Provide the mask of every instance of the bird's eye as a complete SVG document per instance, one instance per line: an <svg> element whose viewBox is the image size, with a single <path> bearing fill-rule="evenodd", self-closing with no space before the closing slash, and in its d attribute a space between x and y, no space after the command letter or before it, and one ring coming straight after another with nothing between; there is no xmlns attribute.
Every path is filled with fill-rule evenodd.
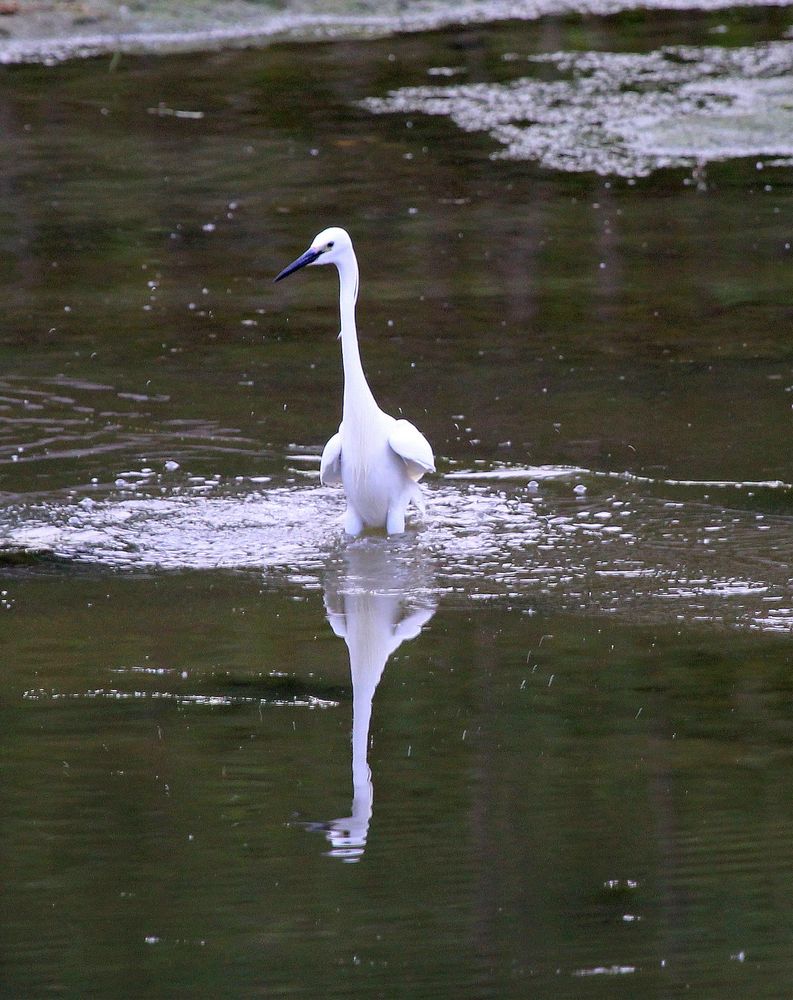
<svg viewBox="0 0 793 1000"><path fill-rule="evenodd" d="M334 245L334 241L329 241L327 245L327 249L332 249Z"/></svg>

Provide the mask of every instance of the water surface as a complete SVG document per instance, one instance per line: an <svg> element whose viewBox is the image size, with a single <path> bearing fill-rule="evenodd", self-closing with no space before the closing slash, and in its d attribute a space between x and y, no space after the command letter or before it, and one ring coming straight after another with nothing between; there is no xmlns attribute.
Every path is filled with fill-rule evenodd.
<svg viewBox="0 0 793 1000"><path fill-rule="evenodd" d="M791 171L784 148L732 148L737 101L749 94L742 134L767 133L757 97L782 79L769 62L738 95L731 82L775 52L788 58L789 8L501 22L372 41L3 69L0 433L0 619L3 629L4 992L11 996L570 996L784 996L790 975L791 632L793 628L790 297ZM328 223L349 227L361 260L360 327L364 362L381 405L416 422L436 447L439 471L428 485L428 510L401 539L344 540L339 492L318 486L318 454L339 421L341 382L334 278L328 270L304 272L274 289L270 279ZM490 128L460 129L452 94L498 102L561 85L590 123L604 110L596 82L626 65L651 108L680 106L674 66L726 96L703 95L696 145L663 162L671 133L653 117L639 170L583 171L561 129L547 157L527 146L508 159ZM586 133L605 158L616 155L605 131ZM531 135L511 104L505 121Z"/></svg>

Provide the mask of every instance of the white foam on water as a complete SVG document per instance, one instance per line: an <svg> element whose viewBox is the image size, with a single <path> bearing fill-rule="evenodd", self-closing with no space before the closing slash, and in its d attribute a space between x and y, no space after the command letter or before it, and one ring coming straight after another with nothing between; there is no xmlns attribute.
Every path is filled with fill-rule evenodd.
<svg viewBox="0 0 793 1000"><path fill-rule="evenodd" d="M397 565L420 562L432 576L432 592L457 600L499 600L525 612L544 607L567 611L629 615L644 620L707 620L776 631L793 631L793 532L790 518L719 508L700 499L670 505L665 498L639 494L630 482L614 481L604 496L601 479L581 469L591 488L586 498L559 494L559 484L538 494L521 481L455 482L428 490L428 511L404 537L348 540L340 527L344 501L340 491L306 485L246 491L245 485L220 483L211 497L184 493L168 496L111 497L87 507L74 501L12 506L5 511L4 549L37 552L74 563L130 572L194 570L252 571L275 583L284 582L314 591L351 546L378 544L390 546Z"/></svg>
<svg viewBox="0 0 793 1000"><path fill-rule="evenodd" d="M385 97L370 97L360 105L376 114L422 114L447 116L464 132L486 132L500 145L493 158L532 160L549 169L639 178L661 168L684 167L700 169L708 162L745 157L785 158L793 155L793 106L790 100L790 81L793 70L793 42L777 41L739 48L669 46L650 53L570 52L524 56L526 64L550 63L561 77L551 80L528 77L511 82L421 86L392 91Z"/></svg>
<svg viewBox="0 0 793 1000"><path fill-rule="evenodd" d="M16 30L9 38L0 39L0 64L31 62L56 63L65 59L89 58L108 53L196 51L232 46L264 45L272 41L292 38L323 40L356 37L380 37L400 32L429 31L456 24L464 25L509 20L528 20L579 13L589 16L604 16L631 10L683 10L718 11L734 6L733 0L471 0L461 3L450 3L446 0L427 0L419 4L401 3L396 13L385 13L376 5L356 5L355 9L329 12L325 3L305 4L300 12L264 12L257 4L228 0L207 16L185 4L146 12L137 17L133 8L110 9L107 28L74 26L72 17L53 22L48 30L45 20L34 24L25 31ZM756 0L743 6L762 7L784 6L787 0Z"/></svg>
<svg viewBox="0 0 793 1000"><path fill-rule="evenodd" d="M240 705L255 705L259 707L325 709L338 707L338 702L313 696L289 698L263 698L248 696L215 695L190 693L182 693L164 690L123 690L115 688L99 688L73 692L66 692L53 689L36 688L27 690L22 694L25 701L67 701L82 700L137 701L153 700L174 702L181 706L190 706L212 708L228 708Z"/></svg>
<svg viewBox="0 0 793 1000"><path fill-rule="evenodd" d="M587 478L612 479L630 483L676 487L735 489L761 489L785 491L793 491L793 485L783 480L719 480L658 478L639 475L628 471L618 472L591 470L576 466L541 465L537 466L504 466L486 470L458 470L444 475L444 479L455 480L492 482L545 481Z"/></svg>

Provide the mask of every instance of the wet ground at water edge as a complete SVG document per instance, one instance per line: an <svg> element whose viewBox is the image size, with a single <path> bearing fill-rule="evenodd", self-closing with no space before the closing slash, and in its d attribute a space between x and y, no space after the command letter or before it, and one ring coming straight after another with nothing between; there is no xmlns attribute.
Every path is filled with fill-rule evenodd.
<svg viewBox="0 0 793 1000"><path fill-rule="evenodd" d="M790 981L793 743L793 516L791 292L793 198L790 7L674 13L644 12L492 23L382 39L191 55L145 56L3 68L0 185L0 594L4 907L3 996L637 997L786 996ZM427 511L402 538L343 538L341 494L318 484L319 453L340 420L341 379L335 274L311 268L274 287L270 279L328 223L350 229L361 261L360 333L364 363L383 408L414 420L434 445L439 472L427 482Z"/></svg>

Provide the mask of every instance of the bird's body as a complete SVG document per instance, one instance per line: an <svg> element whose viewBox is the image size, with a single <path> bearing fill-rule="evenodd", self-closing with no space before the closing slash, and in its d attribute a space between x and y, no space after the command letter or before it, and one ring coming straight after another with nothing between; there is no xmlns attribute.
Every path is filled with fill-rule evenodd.
<svg viewBox="0 0 793 1000"><path fill-rule="evenodd" d="M419 481L425 473L435 471L433 453L428 441L410 422L393 418L380 409L370 389L361 363L355 319L355 310L358 288L358 265L349 235L335 226L320 233L306 252L278 275L276 281L306 265L332 263L338 268L340 287L341 340L344 380L342 423L323 451L319 476L324 485L342 485L348 502L344 524L347 534L358 535L366 528L385 528L389 534L404 532L406 509L411 502L423 507Z"/></svg>

